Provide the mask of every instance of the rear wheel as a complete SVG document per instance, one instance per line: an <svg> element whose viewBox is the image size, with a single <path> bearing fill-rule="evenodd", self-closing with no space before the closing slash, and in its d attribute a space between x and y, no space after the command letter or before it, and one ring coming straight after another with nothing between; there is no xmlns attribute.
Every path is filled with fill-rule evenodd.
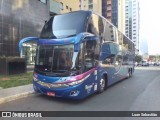
<svg viewBox="0 0 160 120"><path fill-rule="evenodd" d="M106 79L103 77L102 77L99 83L99 89L98 93L102 93L106 88Z"/></svg>
<svg viewBox="0 0 160 120"><path fill-rule="evenodd" d="M130 68L128 71L127 78L130 78L132 74L132 70Z"/></svg>
<svg viewBox="0 0 160 120"><path fill-rule="evenodd" d="M130 77L131 77L133 72L131 67L130 72Z"/></svg>

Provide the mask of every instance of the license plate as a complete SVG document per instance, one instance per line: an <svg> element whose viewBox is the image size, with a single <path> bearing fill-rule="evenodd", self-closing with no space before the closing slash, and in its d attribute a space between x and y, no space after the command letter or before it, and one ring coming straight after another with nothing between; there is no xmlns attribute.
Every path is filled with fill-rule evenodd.
<svg viewBox="0 0 160 120"><path fill-rule="evenodd" d="M50 96L55 96L55 93L53 92L47 92L47 95Z"/></svg>

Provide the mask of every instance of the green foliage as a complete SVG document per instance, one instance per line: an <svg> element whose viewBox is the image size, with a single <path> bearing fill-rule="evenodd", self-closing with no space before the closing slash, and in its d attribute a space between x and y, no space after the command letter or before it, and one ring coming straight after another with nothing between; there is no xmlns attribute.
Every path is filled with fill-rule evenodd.
<svg viewBox="0 0 160 120"><path fill-rule="evenodd" d="M31 72L22 74L14 75L10 75L6 76L2 75L0 77L0 87L5 88L15 87L18 86L30 84L32 83L32 77L33 73Z"/></svg>
<svg viewBox="0 0 160 120"><path fill-rule="evenodd" d="M160 55L157 55L157 59L160 60Z"/></svg>
<svg viewBox="0 0 160 120"><path fill-rule="evenodd" d="M140 55L136 55L135 57L135 61L139 63L141 60L142 62L142 56Z"/></svg>

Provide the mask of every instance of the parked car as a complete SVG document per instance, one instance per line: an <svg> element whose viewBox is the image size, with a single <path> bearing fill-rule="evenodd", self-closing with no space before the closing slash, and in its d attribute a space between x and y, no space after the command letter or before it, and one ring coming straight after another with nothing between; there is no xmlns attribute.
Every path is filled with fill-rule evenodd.
<svg viewBox="0 0 160 120"><path fill-rule="evenodd" d="M149 66L149 63L146 61L142 61L142 66Z"/></svg>
<svg viewBox="0 0 160 120"><path fill-rule="evenodd" d="M156 62L152 65L155 66L159 66L159 64L160 63Z"/></svg>

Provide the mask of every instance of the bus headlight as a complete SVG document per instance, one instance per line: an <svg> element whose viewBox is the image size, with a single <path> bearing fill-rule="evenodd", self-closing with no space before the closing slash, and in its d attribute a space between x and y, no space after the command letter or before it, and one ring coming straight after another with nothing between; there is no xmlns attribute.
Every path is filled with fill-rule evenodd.
<svg viewBox="0 0 160 120"><path fill-rule="evenodd" d="M80 80L68 83L67 84L71 86L79 84L83 82L85 80L83 79Z"/></svg>

